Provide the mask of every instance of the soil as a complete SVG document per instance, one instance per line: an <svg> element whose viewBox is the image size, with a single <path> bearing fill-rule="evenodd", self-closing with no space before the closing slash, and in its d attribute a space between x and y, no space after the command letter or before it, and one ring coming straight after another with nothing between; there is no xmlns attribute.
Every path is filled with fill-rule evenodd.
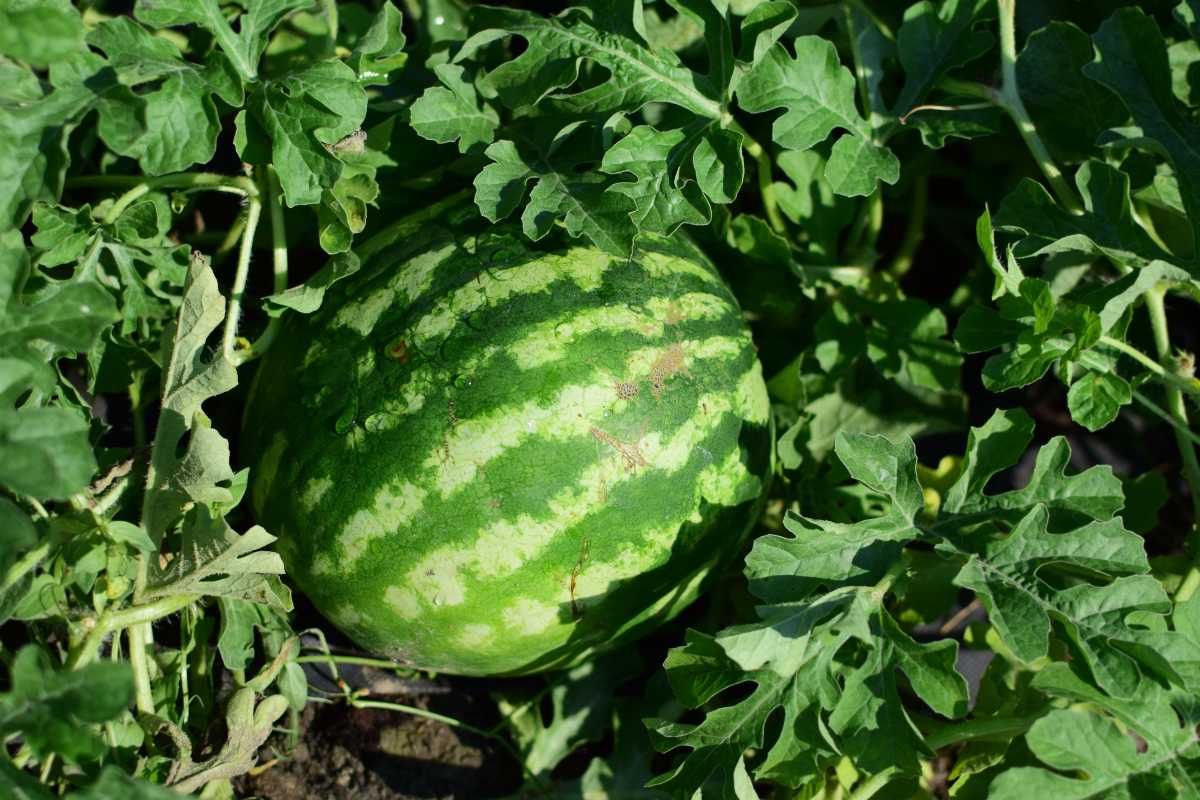
<svg viewBox="0 0 1200 800"><path fill-rule="evenodd" d="M298 800L305 797L326 800L450 800L503 797L515 793L520 785L520 769L497 743L430 719L387 710L357 709L340 702L328 704L308 704L301 718L299 742L290 750L287 735L277 734L260 753L260 769L237 780L237 796L267 800ZM487 729L496 722L495 711L487 697L456 691L428 696L376 697L432 710Z"/></svg>

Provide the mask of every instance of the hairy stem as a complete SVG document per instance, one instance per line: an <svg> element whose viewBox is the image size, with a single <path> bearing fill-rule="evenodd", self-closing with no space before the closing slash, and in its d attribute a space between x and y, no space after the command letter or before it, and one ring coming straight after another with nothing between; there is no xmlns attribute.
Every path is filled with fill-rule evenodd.
<svg viewBox="0 0 1200 800"><path fill-rule="evenodd" d="M116 200L104 217L105 224L112 224L132 204L150 192L161 189L206 189L248 195L257 195L257 189L249 178L235 176L229 176L213 173L175 173L166 175L148 178L141 176L108 175L81 176L67 180L68 188L130 188Z"/></svg>
<svg viewBox="0 0 1200 800"><path fill-rule="evenodd" d="M1200 381L1182 376L1125 342L1108 336L1101 336L1100 343L1109 348L1117 350L1133 359L1153 373L1155 377L1171 389L1200 398ZM1156 332L1156 346L1162 358L1163 346L1167 351L1167 357L1169 357L1169 341L1165 340L1166 345L1160 345ZM1144 295L1148 309L1152 309L1152 302L1149 295L1156 293L1156 290L1151 290ZM1162 318L1162 324L1165 332L1165 313ZM1161 293L1159 293L1159 301L1161 305ZM1152 319L1155 312L1151 311Z"/></svg>
<svg viewBox="0 0 1200 800"><path fill-rule="evenodd" d="M289 269L286 230L278 178L273 167L268 166L262 179L262 195L265 199L269 215L272 239L273 293L280 293L288 288L288 277ZM234 363L239 365L263 355L269 348L277 336L283 319L277 315L269 319L267 326L259 338L246 349L237 351L234 358Z"/></svg>
<svg viewBox="0 0 1200 800"><path fill-rule="evenodd" d="M68 656L67 667L71 669L83 666L95 659L104 640L109 636L126 629L130 629L131 639L131 663L134 659L132 644L134 630L147 626L157 620L175 613L198 599L196 595L176 595L158 599L150 603L135 605L118 611L102 614L83 642ZM138 710L143 710L140 694L138 700ZM147 708L153 712L152 700Z"/></svg>
<svg viewBox="0 0 1200 800"><path fill-rule="evenodd" d="M222 352L225 358L236 364L237 358L234 351L236 335L241 309L241 304L248 276L254 238L261 213L262 205L257 194L248 198L245 227L242 236L238 259L226 315L222 340Z"/></svg>

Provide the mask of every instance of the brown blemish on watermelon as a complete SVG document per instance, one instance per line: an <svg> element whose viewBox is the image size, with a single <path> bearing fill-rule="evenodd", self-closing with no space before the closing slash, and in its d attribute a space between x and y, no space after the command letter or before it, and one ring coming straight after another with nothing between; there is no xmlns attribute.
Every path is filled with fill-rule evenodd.
<svg viewBox="0 0 1200 800"><path fill-rule="evenodd" d="M687 374L686 357L682 344L676 343L666 348L652 364L649 377L653 395L657 398L661 397L667 380L680 373Z"/></svg>
<svg viewBox="0 0 1200 800"><path fill-rule="evenodd" d="M385 348L385 354L390 358L402 364L407 363L408 359L408 346L406 340L401 339Z"/></svg>
<svg viewBox="0 0 1200 800"><path fill-rule="evenodd" d="M682 322L685 318L679 306L673 301L668 304L664 321L665 325L674 325Z"/></svg>
<svg viewBox="0 0 1200 800"><path fill-rule="evenodd" d="M640 391L640 387L636 383L625 381L614 382L614 388L619 399L628 400L636 398Z"/></svg>
<svg viewBox="0 0 1200 800"><path fill-rule="evenodd" d="M627 468L632 471L639 466L648 466L647 462L641 453L636 442L625 442L617 438L597 427L593 426L589 429L593 437L599 441L612 447L621 457Z"/></svg>

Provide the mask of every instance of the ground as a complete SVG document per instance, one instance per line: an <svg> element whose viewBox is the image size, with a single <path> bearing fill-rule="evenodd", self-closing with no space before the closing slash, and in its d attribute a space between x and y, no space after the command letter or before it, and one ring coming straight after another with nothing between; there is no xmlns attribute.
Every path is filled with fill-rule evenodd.
<svg viewBox="0 0 1200 800"><path fill-rule="evenodd" d="M453 800L509 796L520 787L520 771L495 743L426 718L373 709L358 709L338 704L309 704L302 716L300 741L289 754L287 736L277 734L260 756L260 769L238 780L237 788L240 797L258 797L267 800L294 800L311 797L326 800ZM487 727L496 721L487 697L457 691L420 696L380 697L433 710Z"/></svg>

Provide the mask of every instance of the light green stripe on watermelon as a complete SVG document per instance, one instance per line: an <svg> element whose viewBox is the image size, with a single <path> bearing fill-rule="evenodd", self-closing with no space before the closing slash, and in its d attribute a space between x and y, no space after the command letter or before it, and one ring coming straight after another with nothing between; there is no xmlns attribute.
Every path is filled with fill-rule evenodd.
<svg viewBox="0 0 1200 800"><path fill-rule="evenodd" d="M405 222L368 244L363 270L331 288L323 308L309 319L294 319L260 369L249 406L244 442L259 457L252 475L252 499L261 520L275 532L290 575L329 618L364 646L424 668L471 674L519 673L563 666L638 635L690 603L710 570L734 556L755 516L771 463L768 401L754 349L736 302L717 273L685 238L648 240L631 260L614 259L593 249L529 243L513 225L488 226L469 207L441 209L445 221Z"/></svg>

